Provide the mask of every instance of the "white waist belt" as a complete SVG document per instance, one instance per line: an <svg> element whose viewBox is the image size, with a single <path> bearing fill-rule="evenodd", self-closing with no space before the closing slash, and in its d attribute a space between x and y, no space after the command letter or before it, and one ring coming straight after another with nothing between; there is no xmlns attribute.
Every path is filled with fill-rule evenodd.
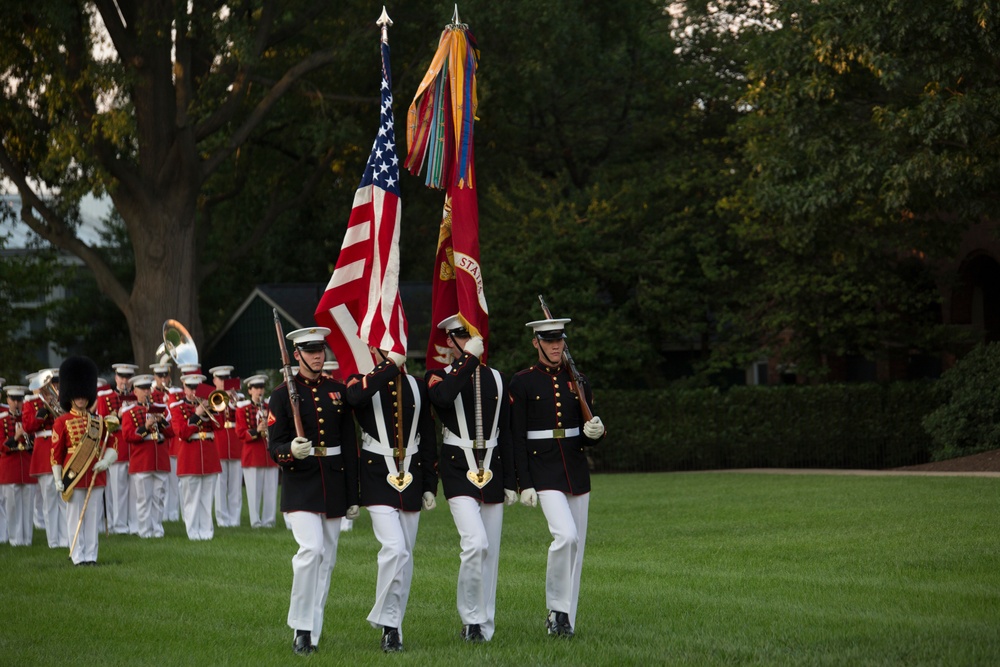
<svg viewBox="0 0 1000 667"><path fill-rule="evenodd" d="M464 449L476 449L476 444L474 440L462 438L445 428L443 431L443 444L457 446ZM488 440L485 440L483 449L491 449L497 446L498 442L497 438L492 438Z"/></svg>
<svg viewBox="0 0 1000 667"><path fill-rule="evenodd" d="M362 433L362 450L371 452L375 454L384 456L395 457L397 451L395 447L387 447L382 445L366 433ZM417 435L413 444L405 449L404 456L412 456L418 452L419 435Z"/></svg>
<svg viewBox="0 0 1000 667"><path fill-rule="evenodd" d="M208 432L200 432L188 438L187 442L194 442L202 440L210 440L214 439L214 433Z"/></svg>
<svg viewBox="0 0 1000 667"><path fill-rule="evenodd" d="M539 430L531 431L527 431L526 436L528 440L577 437L580 433L580 428L576 427L569 429Z"/></svg>
<svg viewBox="0 0 1000 667"><path fill-rule="evenodd" d="M310 455L315 456L336 456L342 454L341 446L337 446L333 447L312 447L309 452Z"/></svg>
<svg viewBox="0 0 1000 667"><path fill-rule="evenodd" d="M44 430L36 432L32 435L35 437L50 437L52 434L52 430Z"/></svg>

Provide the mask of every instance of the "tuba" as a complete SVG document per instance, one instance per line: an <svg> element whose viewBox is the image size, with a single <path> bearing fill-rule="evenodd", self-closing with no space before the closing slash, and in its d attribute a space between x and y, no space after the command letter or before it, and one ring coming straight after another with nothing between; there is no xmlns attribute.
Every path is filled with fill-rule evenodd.
<svg viewBox="0 0 1000 667"><path fill-rule="evenodd" d="M38 395L40 399L48 409L54 418L63 414L64 412L59 402L58 391L52 385L52 381L56 374L51 370L43 370L30 380L29 389Z"/></svg>
<svg viewBox="0 0 1000 667"><path fill-rule="evenodd" d="M189 364L199 365L197 349L189 332L181 323L173 319L169 319L164 322L162 332L163 343L157 350L156 354L162 358L164 352L170 356L178 366Z"/></svg>

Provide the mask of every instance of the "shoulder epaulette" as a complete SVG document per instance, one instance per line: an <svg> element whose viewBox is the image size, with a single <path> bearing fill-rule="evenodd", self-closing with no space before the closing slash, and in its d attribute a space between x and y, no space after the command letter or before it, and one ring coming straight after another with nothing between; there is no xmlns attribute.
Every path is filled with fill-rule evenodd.
<svg viewBox="0 0 1000 667"><path fill-rule="evenodd" d="M251 404L251 400L245 400L237 402L236 407L238 408L242 408L247 406Z"/></svg>
<svg viewBox="0 0 1000 667"><path fill-rule="evenodd" d="M114 393L114 390L110 389L106 389L99 391L97 394L98 397L104 397Z"/></svg>

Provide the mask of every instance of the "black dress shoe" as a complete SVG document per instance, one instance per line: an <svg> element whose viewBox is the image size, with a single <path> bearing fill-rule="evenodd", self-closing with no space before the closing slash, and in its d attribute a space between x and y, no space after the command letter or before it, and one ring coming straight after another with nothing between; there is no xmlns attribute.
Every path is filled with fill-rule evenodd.
<svg viewBox="0 0 1000 667"><path fill-rule="evenodd" d="M403 652L403 647L397 628L384 627L381 642L381 647L383 651L387 653L392 652Z"/></svg>
<svg viewBox="0 0 1000 667"><path fill-rule="evenodd" d="M308 655L314 652L315 648L311 643L311 635L310 631L306 631L296 630L296 635L293 642L293 652L298 655Z"/></svg>
<svg viewBox="0 0 1000 667"><path fill-rule="evenodd" d="M550 611L546 620L546 628L549 635L567 638L573 637L574 632L568 618L568 614L564 612Z"/></svg>
<svg viewBox="0 0 1000 667"><path fill-rule="evenodd" d="M462 639L468 642L478 643L486 641L479 624L470 624L463 627L461 634Z"/></svg>

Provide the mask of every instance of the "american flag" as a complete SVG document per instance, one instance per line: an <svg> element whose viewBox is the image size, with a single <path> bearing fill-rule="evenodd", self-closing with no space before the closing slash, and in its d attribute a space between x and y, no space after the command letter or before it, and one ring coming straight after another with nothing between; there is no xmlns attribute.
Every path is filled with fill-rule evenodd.
<svg viewBox="0 0 1000 667"><path fill-rule="evenodd" d="M337 264L315 313L317 323L332 330L327 340L337 359L344 377L357 373L366 373L374 367L368 346L406 354L407 324L399 294L399 248L400 216L399 161L397 156L392 104L389 46L384 41L381 45L382 68L380 126L360 184L355 194L354 203Z"/></svg>

